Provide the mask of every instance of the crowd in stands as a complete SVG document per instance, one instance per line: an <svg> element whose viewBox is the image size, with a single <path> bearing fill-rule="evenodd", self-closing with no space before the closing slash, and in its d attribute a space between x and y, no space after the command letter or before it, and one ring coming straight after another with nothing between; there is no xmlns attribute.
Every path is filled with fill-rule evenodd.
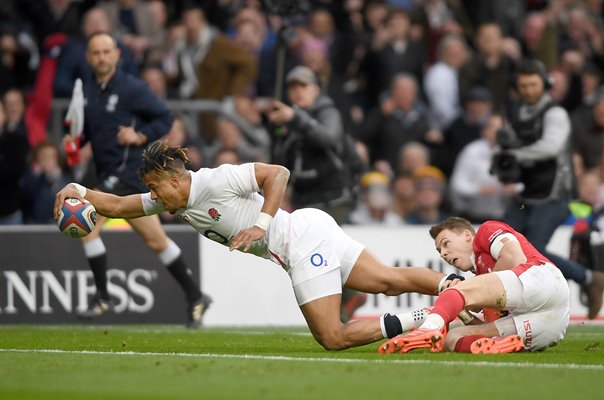
<svg viewBox="0 0 604 400"><path fill-rule="evenodd" d="M506 116L516 105L515 68L524 57L542 60L554 82L550 95L571 114L574 170L579 185L584 180L599 189L586 200L597 208L604 206L604 86L604 0L307 0L272 2L253 0L4 0L0 4L0 223L51 223L53 194L68 181L78 180L90 186L90 150L83 146L80 166L66 167L59 133L48 132L52 98L70 98L76 78L92 73L85 57L87 36L100 31L109 32L117 39L121 52L120 70L141 77L155 94L164 99L217 100L250 129L215 113L203 113L198 122L174 109L175 123L166 137L170 144L187 147L193 168L251 161L276 162L280 157L274 141L283 132L266 118L275 98L285 102L285 74L299 65L312 69L323 92L334 101L347 132L355 141L362 169L355 172L356 204L348 219L348 223L399 226L406 224L436 224L451 214L464 216L477 223L501 216L516 186L502 184L489 172L492 156L497 150L496 133L508 123ZM279 11L266 6L280 4Z"/></svg>

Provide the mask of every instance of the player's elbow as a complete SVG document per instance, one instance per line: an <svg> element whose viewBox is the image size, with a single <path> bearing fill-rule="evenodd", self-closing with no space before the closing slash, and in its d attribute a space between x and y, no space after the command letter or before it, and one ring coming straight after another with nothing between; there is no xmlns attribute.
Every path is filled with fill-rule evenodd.
<svg viewBox="0 0 604 400"><path fill-rule="evenodd" d="M288 168L279 165L278 167L278 171L277 173L278 177L286 181L287 182L288 181L290 176L290 172Z"/></svg>

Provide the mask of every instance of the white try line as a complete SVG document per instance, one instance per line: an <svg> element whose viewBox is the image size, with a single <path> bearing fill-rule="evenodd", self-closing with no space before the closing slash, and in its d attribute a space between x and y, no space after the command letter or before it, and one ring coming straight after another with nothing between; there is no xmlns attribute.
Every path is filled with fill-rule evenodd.
<svg viewBox="0 0 604 400"><path fill-rule="evenodd" d="M0 349L0 353L35 353L81 355L122 356L157 357L169 357L215 359L255 360L268 361L287 361L317 363L346 363L369 364L426 365L487 367L522 368L529 368L581 370L589 370L604 371L604 365L584 364L560 364L532 363L473 361L452 361L417 359L409 360L393 359L386 355L384 359L375 359L371 360L365 359L346 358L310 357L265 356L248 354L240 355L204 353L172 353L150 352L122 352L80 351L49 349Z"/></svg>

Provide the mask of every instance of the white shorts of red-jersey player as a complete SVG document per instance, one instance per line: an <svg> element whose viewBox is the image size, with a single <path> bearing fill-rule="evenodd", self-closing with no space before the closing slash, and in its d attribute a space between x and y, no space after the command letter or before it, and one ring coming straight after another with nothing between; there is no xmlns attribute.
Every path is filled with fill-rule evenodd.
<svg viewBox="0 0 604 400"><path fill-rule="evenodd" d="M496 320L495 324L501 336L511 335L516 333L523 338L525 350L537 351L554 345L563 339L569 322L569 288L566 280L558 268L549 262L541 265L534 265L518 275L512 270L494 272L501 280L505 289L506 301L505 310L509 312L508 316Z"/></svg>

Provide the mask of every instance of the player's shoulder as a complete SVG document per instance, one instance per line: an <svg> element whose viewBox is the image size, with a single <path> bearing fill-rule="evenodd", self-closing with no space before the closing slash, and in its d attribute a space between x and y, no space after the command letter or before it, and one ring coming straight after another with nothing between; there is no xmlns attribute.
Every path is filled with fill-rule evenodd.
<svg viewBox="0 0 604 400"><path fill-rule="evenodd" d="M230 178L236 176L248 176L251 169L253 172L253 163L246 163L244 164L225 164L212 168L201 168L197 171L191 172L193 179L200 182L203 181L207 186L220 185L230 181Z"/></svg>
<svg viewBox="0 0 604 400"><path fill-rule="evenodd" d="M242 164L223 164L217 167L210 169L218 176L223 175L244 174L248 174L249 172L254 170L254 163L244 163Z"/></svg>
<svg viewBox="0 0 604 400"><path fill-rule="evenodd" d="M488 242L492 242L498 236L505 233L515 233L515 231L507 224L501 221L493 220L488 220L481 224L477 232L477 237L482 239L486 239Z"/></svg>

